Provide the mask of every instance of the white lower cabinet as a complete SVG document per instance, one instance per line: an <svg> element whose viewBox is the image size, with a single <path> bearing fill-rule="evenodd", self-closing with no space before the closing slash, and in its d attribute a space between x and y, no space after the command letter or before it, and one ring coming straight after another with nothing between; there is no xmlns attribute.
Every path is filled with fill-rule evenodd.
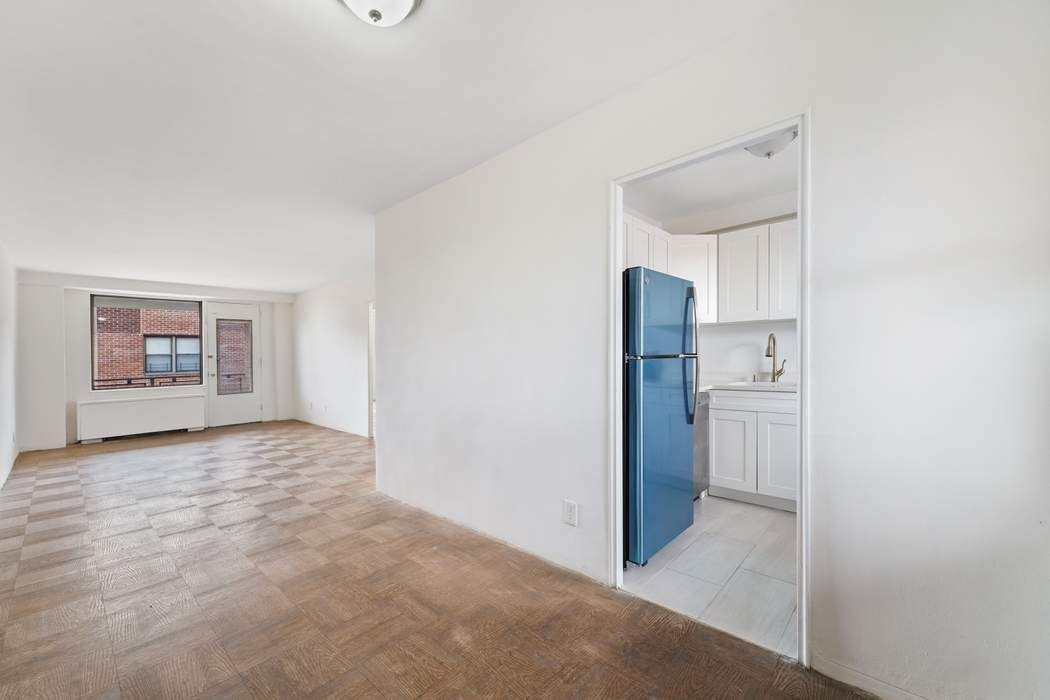
<svg viewBox="0 0 1050 700"><path fill-rule="evenodd" d="M797 495L798 454L797 433L797 416L793 414L771 413L757 413L757 493L787 499L795 500Z"/></svg>
<svg viewBox="0 0 1050 700"><path fill-rule="evenodd" d="M712 391L709 426L710 485L719 489L730 489L741 494L755 494L793 501L797 501L798 447L798 425L793 394L781 394L775 397L757 392ZM718 408L719 404L730 408Z"/></svg>
<svg viewBox="0 0 1050 700"><path fill-rule="evenodd" d="M757 414L752 412L711 409L709 413L710 429L709 433L710 467L710 485L745 491L755 492L757 485L757 444L755 438L757 426Z"/></svg>

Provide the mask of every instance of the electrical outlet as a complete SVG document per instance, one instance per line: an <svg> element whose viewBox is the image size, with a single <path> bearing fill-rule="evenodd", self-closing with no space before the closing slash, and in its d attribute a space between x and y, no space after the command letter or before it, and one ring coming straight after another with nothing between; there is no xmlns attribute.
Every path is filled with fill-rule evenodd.
<svg viewBox="0 0 1050 700"><path fill-rule="evenodd" d="M564 523L574 527L578 527L578 504L574 501L566 499L563 500L562 517Z"/></svg>

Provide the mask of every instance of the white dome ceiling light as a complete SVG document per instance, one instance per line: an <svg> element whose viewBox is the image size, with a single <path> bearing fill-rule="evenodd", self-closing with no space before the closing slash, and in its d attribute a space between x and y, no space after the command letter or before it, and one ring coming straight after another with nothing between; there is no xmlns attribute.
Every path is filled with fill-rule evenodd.
<svg viewBox="0 0 1050 700"><path fill-rule="evenodd" d="M345 5L359 18L368 24L379 27L391 27L400 23L413 11L418 4L418 0L342 0Z"/></svg>
<svg viewBox="0 0 1050 700"><path fill-rule="evenodd" d="M798 135L798 129L791 129L759 142L745 147L748 152L758 157L769 159L786 148Z"/></svg>

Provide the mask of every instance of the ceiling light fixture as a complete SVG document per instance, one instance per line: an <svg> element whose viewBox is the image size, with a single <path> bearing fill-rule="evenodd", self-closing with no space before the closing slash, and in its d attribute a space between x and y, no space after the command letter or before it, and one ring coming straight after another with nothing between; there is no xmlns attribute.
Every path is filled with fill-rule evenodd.
<svg viewBox="0 0 1050 700"><path fill-rule="evenodd" d="M358 18L371 25L379 27L391 27L400 23L413 11L418 4L418 0L341 0Z"/></svg>
<svg viewBox="0 0 1050 700"><path fill-rule="evenodd" d="M793 129L774 136L763 141L744 147L748 152L758 157L769 159L786 148L798 135L798 129Z"/></svg>

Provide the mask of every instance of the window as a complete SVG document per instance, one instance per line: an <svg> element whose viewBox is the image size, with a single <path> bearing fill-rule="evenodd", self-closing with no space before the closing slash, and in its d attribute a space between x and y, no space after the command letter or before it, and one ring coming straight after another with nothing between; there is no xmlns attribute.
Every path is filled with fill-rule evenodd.
<svg viewBox="0 0 1050 700"><path fill-rule="evenodd" d="M199 337L175 337L176 347L176 372L199 372L201 368L201 349Z"/></svg>
<svg viewBox="0 0 1050 700"><path fill-rule="evenodd" d="M249 393L253 392L253 379L252 320L238 320L216 319L217 366L218 379L217 394L222 395Z"/></svg>
<svg viewBox="0 0 1050 700"><path fill-rule="evenodd" d="M92 321L93 389L106 389L202 384L201 333L201 302L102 296L98 295L91 298Z"/></svg>
<svg viewBox="0 0 1050 700"><path fill-rule="evenodd" d="M199 372L201 366L200 337L159 336L145 336L145 374L168 373Z"/></svg>
<svg viewBox="0 0 1050 700"><path fill-rule="evenodd" d="M172 371L172 338L168 337L145 337L145 373L163 373Z"/></svg>

